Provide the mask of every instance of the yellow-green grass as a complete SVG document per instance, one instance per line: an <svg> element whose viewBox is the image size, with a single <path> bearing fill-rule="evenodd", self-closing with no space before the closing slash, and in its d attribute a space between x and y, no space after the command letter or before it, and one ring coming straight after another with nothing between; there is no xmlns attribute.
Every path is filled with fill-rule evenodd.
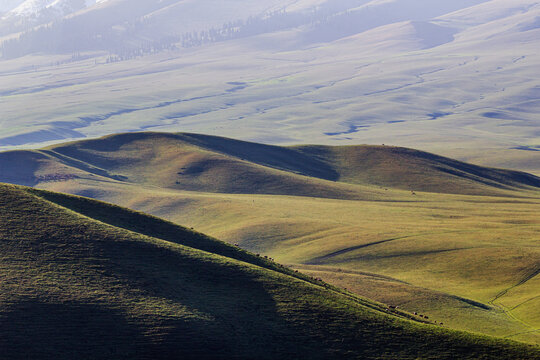
<svg viewBox="0 0 540 360"><path fill-rule="evenodd" d="M376 274L351 270L335 267L308 265L295 265L298 270L363 296L388 304L392 304L411 313L417 313L418 319L427 316L432 320L442 324L446 327L490 334L503 337L513 334L520 334L520 340L534 341L536 337L533 333L526 337L529 328L518 322L509 321L507 314L503 311L485 304L457 296L412 285L406 282L389 277Z"/></svg>
<svg viewBox="0 0 540 360"><path fill-rule="evenodd" d="M102 358L300 358L434 358L482 358L531 359L540 356L539 348L514 342L447 330L441 327L408 320L406 313L385 311L382 305L337 290L219 241L149 216L89 200L0 184L0 264L2 277L0 297L0 329L1 357L6 359L29 358L85 359Z"/></svg>
<svg viewBox="0 0 540 360"><path fill-rule="evenodd" d="M137 208L194 228L230 242L237 242L244 248L267 255L287 264L316 264L351 271L362 271L390 276L416 287L480 302L490 310L479 310L473 307L474 315L460 310L462 306L471 307L459 300L441 305L440 296L422 299L423 306L432 312L436 311L448 326L460 329L464 328L499 336L508 336L540 328L536 314L535 299L540 295L536 277L512 289L493 303L489 304L500 292L521 282L540 262L538 243L540 237L539 198L532 193L522 193L522 198L478 197L417 193L414 202L396 201L358 201L285 196L218 194L178 191L113 183L98 186L90 181L75 180L68 182L49 183L48 188L77 193L92 194L132 208ZM359 293L386 303L388 298L395 298L394 289L390 287L382 290L385 295L359 291L365 283L357 278L359 286L345 286ZM340 255L323 258L333 252L370 243L376 244ZM517 339L538 343L540 339L537 333L516 336ZM406 302L418 302L418 293L410 290ZM410 193L388 190L398 198L411 197ZM511 300L507 316L498 308ZM329 277L328 282L344 285ZM518 304L522 304L514 310L509 310Z"/></svg>
<svg viewBox="0 0 540 360"><path fill-rule="evenodd" d="M115 180L130 183L182 190L227 193L290 195L343 199L361 199L374 200L395 199L395 194L387 194L388 188L416 191L485 195L507 195L515 190L540 187L540 178L526 173L481 167L410 149L387 146L344 146L340 147L314 146L280 147L196 134L131 133L108 136L103 138L57 145L38 151L14 151L0 154L0 180L25 185L76 178L83 178L104 181Z"/></svg>
<svg viewBox="0 0 540 360"><path fill-rule="evenodd" d="M381 146L300 146L295 148L305 154L314 154L332 166L339 174L339 181L356 184L369 184L408 190L418 190L430 192L465 194L495 194L481 186L486 185L498 188L510 188L514 186L532 185L539 186L538 178L525 173L476 166L418 150L383 145Z"/></svg>
<svg viewBox="0 0 540 360"><path fill-rule="evenodd" d="M540 323L536 314L539 292L535 273L540 263L538 240L540 236L540 194L532 186L538 178L523 173L481 168L413 150L386 146L327 147L321 146L277 147L193 134L136 133L117 135L100 139L60 145L32 153L42 157L40 164L28 166L27 178L34 179L29 185L98 198L157 215L204 232L291 265L321 267L374 273L407 282L406 300L402 299L403 287L383 286L379 292L361 291L367 279L352 275L348 289L384 302L400 300L404 303L419 304L443 319L448 326L536 343L540 343ZM455 296L482 304L488 309L460 311L464 303ZM13 164L11 153L0 154L0 164ZM418 287L435 296L419 296ZM340 281L326 275L327 280L342 286ZM422 187L435 193L419 192ZM484 195L453 195L448 193Z"/></svg>

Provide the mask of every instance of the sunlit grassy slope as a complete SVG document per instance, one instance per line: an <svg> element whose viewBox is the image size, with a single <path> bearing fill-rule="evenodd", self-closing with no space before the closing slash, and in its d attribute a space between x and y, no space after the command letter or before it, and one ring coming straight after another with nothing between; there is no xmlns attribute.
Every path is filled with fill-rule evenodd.
<svg viewBox="0 0 540 360"><path fill-rule="evenodd" d="M333 289L320 282L311 281L280 266L208 237L146 215L89 200L0 184L0 264L2 276L0 299L0 331L1 357L6 359L29 358L85 359L106 358L336 358L488 358L531 359L540 356L538 348L512 342L453 331L408 320L404 315L387 313L381 305Z"/></svg>
<svg viewBox="0 0 540 360"><path fill-rule="evenodd" d="M14 172L1 171L4 180L98 198L154 214L272 257L362 295L412 311L425 313L451 327L536 343L540 343L538 309L540 254L538 243L540 236L540 196L537 190L538 178L524 173L484 168L413 150L388 146L325 147L321 146L277 147L193 134L142 133L117 135L95 140L66 144L33 152L0 153L0 167Z"/></svg>
<svg viewBox="0 0 540 360"><path fill-rule="evenodd" d="M98 189L94 182L80 180L66 183L50 183L49 187L65 191L92 194L133 208L142 209L203 231L230 242L237 242L244 248L267 255L289 264L297 264L302 271L306 271L304 264L310 264L309 271L319 271L318 276L363 295L391 304L403 306L409 310L426 313L452 327L540 343L536 301L540 294L536 276L531 279L540 263L538 240L540 236L540 197L517 198L460 196L423 193L415 195L388 190L396 196L396 200L347 200L284 196L222 194L186 192L128 185L104 184ZM356 271L393 277L382 282L377 278L348 275ZM335 276L338 269L343 281ZM510 288L501 298L497 295ZM327 271L330 266L335 272ZM415 199L407 201L406 196Z"/></svg>

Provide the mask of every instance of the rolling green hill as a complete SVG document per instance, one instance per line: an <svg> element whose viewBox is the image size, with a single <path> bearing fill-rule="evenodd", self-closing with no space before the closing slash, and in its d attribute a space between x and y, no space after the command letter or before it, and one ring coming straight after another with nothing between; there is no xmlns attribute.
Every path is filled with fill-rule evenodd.
<svg viewBox="0 0 540 360"><path fill-rule="evenodd" d="M540 178L523 172L487 168L473 165L415 150L388 146L350 146L340 147L316 146L280 147L196 134L130 133L110 136L98 139L58 145L43 150L0 153L0 180L27 185L35 185L41 182L79 178L91 178L102 177L106 179L190 191L312 196L330 198L357 199L381 196L381 188L393 188L406 190L461 194L496 195L505 190L535 187L540 187Z"/></svg>
<svg viewBox="0 0 540 360"><path fill-rule="evenodd" d="M383 186L411 190L467 194L495 193L496 189L529 186L540 187L540 178L520 172L485 168L410 149L382 146L356 146L338 147L316 146L283 147L252 143L207 135L191 134L138 133L114 135L104 138L51 147L52 154L60 154L106 170L127 175L128 181L187 190L235 193L259 193L332 197L352 197L355 191L340 183ZM333 181L341 184L330 184L313 179Z"/></svg>
<svg viewBox="0 0 540 360"><path fill-rule="evenodd" d="M388 146L350 146L344 147L312 146L279 147L195 134L131 133L60 145L41 150L0 153L0 180L95 198L146 212L195 229L254 252L263 254L358 294L382 302L395 304L411 312L418 311L444 322L447 327L540 344L540 320L537 313L540 299L538 289L540 256L537 243L540 236L540 197L536 177L525 173L480 167L413 150ZM101 219L98 210L91 217ZM420 185L432 192L421 192Z"/></svg>
<svg viewBox="0 0 540 360"><path fill-rule="evenodd" d="M44 358L70 359L121 358L261 358L412 358L531 359L540 357L539 348L517 343L448 330L438 326L407 320L408 315L399 311L388 313L383 306L338 290L232 246L156 218L91 200L7 185L0 185L0 264L2 276L0 299L0 357L5 359Z"/></svg>

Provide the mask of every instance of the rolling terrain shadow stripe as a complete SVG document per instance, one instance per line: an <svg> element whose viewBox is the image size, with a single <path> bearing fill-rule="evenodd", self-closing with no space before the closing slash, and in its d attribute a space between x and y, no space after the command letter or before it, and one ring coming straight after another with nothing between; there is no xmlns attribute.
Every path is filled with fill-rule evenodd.
<svg viewBox="0 0 540 360"><path fill-rule="evenodd" d="M535 277L540 274L540 266L539 266L524 277L517 283L501 291L495 295L495 296L489 303L493 305L495 301L504 296L512 289L522 285L531 280Z"/></svg>
<svg viewBox="0 0 540 360"><path fill-rule="evenodd" d="M81 160L62 154L52 150L41 150L41 152L55 158L56 159L65 164L80 170L96 175L108 178L119 181L126 181L127 177L119 175L112 175L107 171L103 169L87 163Z"/></svg>
<svg viewBox="0 0 540 360"><path fill-rule="evenodd" d="M351 259L347 259L342 261L336 261L336 264L344 262L351 260L375 260L404 257L419 256L444 253L463 250L467 250L472 249L469 247L463 247L459 248L446 249L434 250L418 251L406 253L399 253L387 255L368 255L358 256ZM304 264L311 264L318 265L310 262L305 262Z"/></svg>
<svg viewBox="0 0 540 360"><path fill-rule="evenodd" d="M405 238L412 237L410 236L403 236L405 237L400 237L382 240L365 244L350 247L340 250L321 256L315 258L304 263L310 265L315 265L322 261L326 260L330 258L344 254L349 252L368 247L388 242Z"/></svg>
<svg viewBox="0 0 540 360"><path fill-rule="evenodd" d="M427 233L425 234L418 234L399 237L382 240L360 245L350 247L317 257L303 263L306 265L321 265L322 261L360 249L393 241L408 238L430 235L435 235ZM470 247L460 247L461 248L431 250L427 251L419 251L411 253L396 254L380 256L368 256L360 257L365 259L380 258L389 258L403 256L423 255L437 253L470 249ZM524 281L520 282L517 286L529 280L540 273L540 268L532 274L527 277ZM470 231L446 231L436 234L453 233L468 232ZM491 301L497 300L495 299Z"/></svg>
<svg viewBox="0 0 540 360"><path fill-rule="evenodd" d="M190 133L176 133L177 139L186 142L203 149L229 156L245 161L262 166L299 175L311 177L331 181L339 181L340 173L325 161L316 157L293 148L245 141L215 136Z"/></svg>
<svg viewBox="0 0 540 360"><path fill-rule="evenodd" d="M540 298L540 295L536 296L535 296L509 309L509 311L512 311L521 306L529 302L537 299Z"/></svg>

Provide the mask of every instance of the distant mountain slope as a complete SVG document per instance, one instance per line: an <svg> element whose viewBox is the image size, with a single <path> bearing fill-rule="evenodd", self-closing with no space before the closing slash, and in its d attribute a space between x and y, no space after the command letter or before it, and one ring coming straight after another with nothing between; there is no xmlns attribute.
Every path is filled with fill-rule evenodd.
<svg viewBox="0 0 540 360"><path fill-rule="evenodd" d="M230 0L225 3L218 0L189 1L173 0L26 0L0 18L0 35L12 35L20 32L24 35L19 38L15 37L16 41L22 41L29 47L15 56L43 51L49 54L67 51L110 50L122 52L128 49L139 49L141 45L151 42L155 45L163 41L172 46L171 37L175 38L184 33L207 30L213 27L218 28L233 21L244 20L251 16L259 16L274 8L278 9L295 2L290 0L253 1L247 4L238 0ZM39 33L41 38L46 38L48 45L40 44L34 33ZM2 55L6 58L6 51ZM220 11L208 11L212 9Z"/></svg>
<svg viewBox="0 0 540 360"><path fill-rule="evenodd" d="M0 20L0 72L2 76L1 101L0 148L7 150L20 146L41 147L54 142L87 138L128 131L185 131L218 135L271 144L312 143L338 145L393 143L400 146L416 148L484 165L528 171L540 175L537 115L540 111L540 89L538 85L540 1L536 0L403 0L381 1L357 0L227 0L119 0L102 2L52 22L48 17L42 25L34 26L33 20Z"/></svg>
<svg viewBox="0 0 540 360"><path fill-rule="evenodd" d="M193 358L220 359L233 357L245 359L306 358L318 359L341 358L376 359L391 358L532 359L540 356L538 348L508 341L451 331L402 319L406 314L386 314L380 305L334 290L321 282L307 281L300 275L287 275L287 270L230 246L157 219L93 201L0 184L0 267L2 271L0 298L0 357L5 359L46 358L66 359L117 358L147 359L152 358ZM216 253L199 250L207 245L213 246ZM116 219L113 225L106 219Z"/></svg>
<svg viewBox="0 0 540 360"><path fill-rule="evenodd" d="M416 0L403 0L399 1L340 0L297 3L293 0L275 0L243 2L236 0L223 1L210 0L190 1L168 0L27 0L9 10L4 18L0 17L0 34L5 35L21 29L39 32L51 42L68 41L72 43L65 50L78 51L113 48L121 51L119 40L125 41L124 47L131 47L146 37L147 41L159 42L182 33L214 30L235 22L239 33L240 24L250 18L247 36L311 24L306 37L317 42L330 40L354 34L371 28L396 22L410 20L426 21L433 17L483 2L488 0L462 0L449 3L443 0L433 0L428 3ZM42 50L36 38L26 42L25 54ZM48 32L48 28L37 26L47 23L50 28L62 23L61 27L69 27L72 33ZM287 13L278 21L267 21L280 12ZM58 52L58 46L47 49L49 53ZM103 37L100 42L91 41L99 34ZM262 26L254 23L256 19L263 22ZM334 22L342 22L341 27L336 27ZM223 39L235 38L224 35ZM220 11L207 11L212 8Z"/></svg>
<svg viewBox="0 0 540 360"><path fill-rule="evenodd" d="M194 134L130 133L110 136L98 139L58 145L39 152L40 156L73 168L72 176L79 176L80 171L89 172L94 176L106 176L134 183L186 190L235 193L259 193L332 197L354 197L368 189L355 187L350 185L386 187L408 190L463 194L496 194L498 190L526 187L540 187L540 178L523 172L493 169L468 164L428 153L410 149L387 146L352 146L338 147L316 146L282 147L246 142L219 137ZM12 162L15 158L4 152L0 157L0 164ZM28 164L31 173L37 165L31 160Z"/></svg>

